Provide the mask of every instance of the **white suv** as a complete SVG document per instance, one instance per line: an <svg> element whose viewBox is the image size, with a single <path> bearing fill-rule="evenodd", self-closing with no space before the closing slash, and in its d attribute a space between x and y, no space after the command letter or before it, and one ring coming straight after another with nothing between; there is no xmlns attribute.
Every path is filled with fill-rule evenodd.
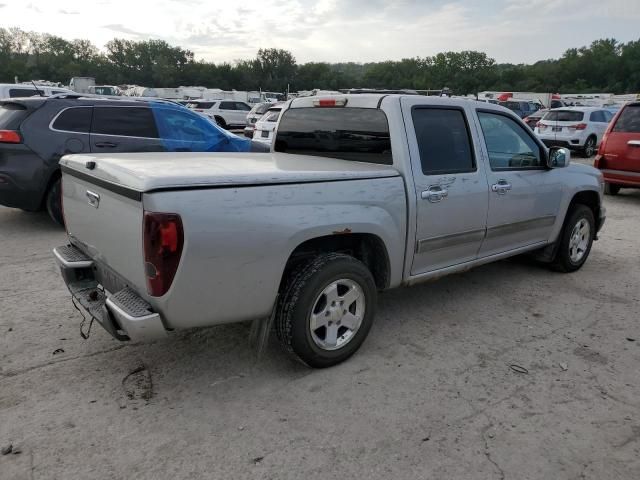
<svg viewBox="0 0 640 480"><path fill-rule="evenodd" d="M248 104L244 102L231 100L195 100L188 103L187 107L210 118L223 128L234 127L244 127L246 122L246 118L252 107Z"/></svg>
<svg viewBox="0 0 640 480"><path fill-rule="evenodd" d="M549 110L536 125L535 132L542 141L548 146L561 146L580 151L587 157L594 155L613 115L606 109L594 107L565 107Z"/></svg>
<svg viewBox="0 0 640 480"><path fill-rule="evenodd" d="M253 140L270 146L273 142L275 129L282 110L282 105L274 106L268 109L266 113L256 122L253 136Z"/></svg>

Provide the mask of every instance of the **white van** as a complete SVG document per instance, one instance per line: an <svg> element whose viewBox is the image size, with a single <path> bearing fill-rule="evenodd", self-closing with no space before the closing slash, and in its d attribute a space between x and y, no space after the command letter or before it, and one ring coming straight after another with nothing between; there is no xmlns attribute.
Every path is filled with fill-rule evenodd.
<svg viewBox="0 0 640 480"><path fill-rule="evenodd" d="M31 84L10 84L0 84L0 99L37 96L41 94L44 96L49 96L62 93L75 94L75 92L64 88L47 86L37 86L37 91L35 86Z"/></svg>

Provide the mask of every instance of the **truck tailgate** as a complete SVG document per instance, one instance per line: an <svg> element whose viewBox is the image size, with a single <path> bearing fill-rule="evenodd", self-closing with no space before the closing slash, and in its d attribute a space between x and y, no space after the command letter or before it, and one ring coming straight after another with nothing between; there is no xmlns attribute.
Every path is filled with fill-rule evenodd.
<svg viewBox="0 0 640 480"><path fill-rule="evenodd" d="M146 295L146 281L144 273L142 237L143 219L144 212L141 200L118 193L117 189L105 188L104 182L92 181L89 171L79 175L72 170L63 169L62 183L63 205L66 227L72 242L94 260L97 276L106 289L112 291L118 290L129 284L142 295ZM113 272L118 272L119 279Z"/></svg>

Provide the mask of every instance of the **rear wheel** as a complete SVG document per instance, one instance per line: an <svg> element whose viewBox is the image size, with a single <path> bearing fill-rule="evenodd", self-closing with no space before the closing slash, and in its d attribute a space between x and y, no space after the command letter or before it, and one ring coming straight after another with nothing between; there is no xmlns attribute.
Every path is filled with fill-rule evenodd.
<svg viewBox="0 0 640 480"><path fill-rule="evenodd" d="M621 185L613 184L606 182L605 185L604 193L608 195L617 195L619 192L621 187L619 186Z"/></svg>
<svg viewBox="0 0 640 480"><path fill-rule="evenodd" d="M588 137L583 148L583 152L584 156L588 158L593 156L595 154L596 142L596 138L592 136L591 136L589 137Z"/></svg>
<svg viewBox="0 0 640 480"><path fill-rule="evenodd" d="M332 253L320 255L297 269L290 277L280 297L276 318L276 331L279 339L287 351L311 367L322 368L335 365L347 359L361 346L371 327L374 316L377 292L374 280L369 270L362 262L348 255Z"/></svg>
<svg viewBox="0 0 640 480"><path fill-rule="evenodd" d="M556 257L552 265L554 269L564 272L572 272L578 270L586 261L589 255L592 245L594 236L596 231L595 226L594 214L590 208L581 204L574 205L574 207L564 225Z"/></svg>
<svg viewBox="0 0 640 480"><path fill-rule="evenodd" d="M222 128L226 129L227 127L227 125L225 121L222 117L216 116L214 116L216 124Z"/></svg>
<svg viewBox="0 0 640 480"><path fill-rule="evenodd" d="M57 223L62 226L64 226L64 220L62 211L61 190L61 179L57 178L50 187L46 195L45 202L46 209L50 217Z"/></svg>

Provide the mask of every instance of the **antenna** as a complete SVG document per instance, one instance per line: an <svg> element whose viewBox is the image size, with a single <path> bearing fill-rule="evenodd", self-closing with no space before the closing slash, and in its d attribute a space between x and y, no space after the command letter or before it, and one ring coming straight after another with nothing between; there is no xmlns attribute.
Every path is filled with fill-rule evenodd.
<svg viewBox="0 0 640 480"><path fill-rule="evenodd" d="M40 97L44 97L45 96L42 91L38 89L34 81L32 79L31 82L36 90Z"/></svg>

